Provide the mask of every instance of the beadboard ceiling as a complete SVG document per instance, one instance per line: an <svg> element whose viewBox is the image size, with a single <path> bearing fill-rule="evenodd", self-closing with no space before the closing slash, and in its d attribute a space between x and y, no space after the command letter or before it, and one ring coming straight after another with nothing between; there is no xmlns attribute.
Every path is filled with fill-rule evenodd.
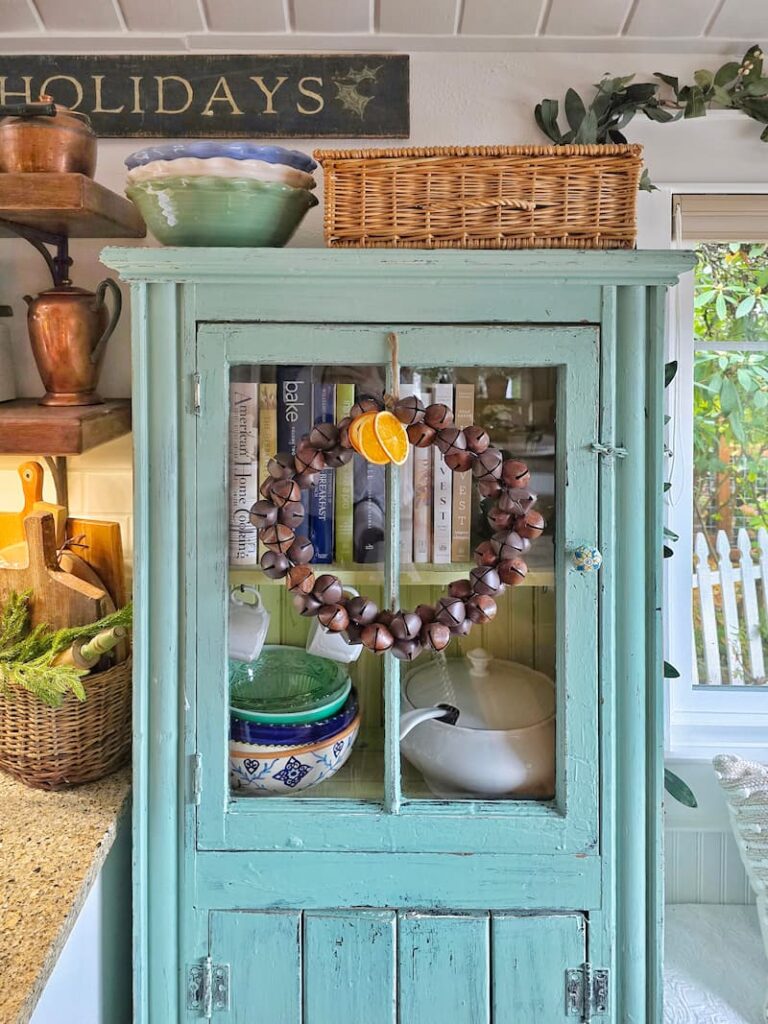
<svg viewBox="0 0 768 1024"><path fill-rule="evenodd" d="M47 52L190 52L294 50L424 51L433 50L499 51L714 52L729 53L768 36L768 0L0 0L0 53Z"/></svg>

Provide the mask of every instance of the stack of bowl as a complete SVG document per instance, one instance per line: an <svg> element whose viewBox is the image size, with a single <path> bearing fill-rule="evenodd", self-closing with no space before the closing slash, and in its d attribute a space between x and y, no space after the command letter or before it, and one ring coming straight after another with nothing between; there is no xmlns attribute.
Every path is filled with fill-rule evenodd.
<svg viewBox="0 0 768 1024"><path fill-rule="evenodd" d="M129 169L126 193L136 204L153 234L162 244L185 246L233 246L280 247L287 243L307 211L319 202L311 191L317 185L311 173L317 166L313 159L298 151L249 142L197 141L149 147L131 154L125 162Z"/></svg>
<svg viewBox="0 0 768 1024"><path fill-rule="evenodd" d="M266 645L256 661L249 663L230 660L230 740L229 749L231 787L246 794L278 793L288 795L307 789L332 777L347 761L359 732L360 714L357 695L342 664L311 655L301 648Z"/></svg>

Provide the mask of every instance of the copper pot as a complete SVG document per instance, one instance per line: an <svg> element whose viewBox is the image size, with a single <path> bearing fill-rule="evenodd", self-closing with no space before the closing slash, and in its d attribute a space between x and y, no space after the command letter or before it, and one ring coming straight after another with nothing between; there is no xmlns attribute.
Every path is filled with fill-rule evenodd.
<svg viewBox="0 0 768 1024"><path fill-rule="evenodd" d="M21 105L0 107L0 113L9 115L0 119L0 172L61 172L80 173L92 178L95 172L97 155L97 138L86 115L55 104L47 97L42 97L40 102Z"/></svg>
<svg viewBox="0 0 768 1024"><path fill-rule="evenodd" d="M28 327L33 354L46 391L40 405L73 406L100 404L103 400L95 391L106 345L119 320L122 301L120 289L112 279L104 279L94 293L72 285L69 281L33 297L23 296L28 305ZM114 308L110 317L105 300L107 289L113 293Z"/></svg>

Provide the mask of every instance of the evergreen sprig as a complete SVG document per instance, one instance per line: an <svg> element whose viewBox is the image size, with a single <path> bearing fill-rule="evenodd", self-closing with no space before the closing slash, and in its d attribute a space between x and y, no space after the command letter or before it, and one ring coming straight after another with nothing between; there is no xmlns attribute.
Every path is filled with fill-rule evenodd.
<svg viewBox="0 0 768 1024"><path fill-rule="evenodd" d="M52 665L55 656L67 649L78 639L89 640L102 630L117 626L130 627L132 620L132 606L128 605L96 622L81 626L54 630L43 624L30 628L29 604L33 592L29 591L21 594L12 593L5 604L0 604L0 697L12 699L15 686L24 689L51 707L59 707L65 695L70 693L80 700L85 700L86 694L81 679L86 673L71 665Z"/></svg>

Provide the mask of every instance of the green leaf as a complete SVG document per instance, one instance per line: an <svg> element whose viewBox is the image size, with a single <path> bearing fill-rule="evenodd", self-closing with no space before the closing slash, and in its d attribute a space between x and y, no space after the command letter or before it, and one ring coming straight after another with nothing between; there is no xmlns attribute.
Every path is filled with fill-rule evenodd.
<svg viewBox="0 0 768 1024"><path fill-rule="evenodd" d="M647 117L653 121L660 123L668 123L671 121L677 120L680 115L678 113L674 113L659 106L652 105L648 105L643 107L644 112Z"/></svg>
<svg viewBox="0 0 768 1024"><path fill-rule="evenodd" d="M577 92L573 89L569 88L566 93L564 103L566 119L571 129L577 132L586 114L586 109L583 101Z"/></svg>
<svg viewBox="0 0 768 1024"><path fill-rule="evenodd" d="M696 83L702 90L706 90L712 87L715 77L713 72L705 69L694 71L694 79Z"/></svg>
<svg viewBox="0 0 768 1024"><path fill-rule="evenodd" d="M768 94L768 78L760 78L760 79L749 84L746 91L751 96L762 97Z"/></svg>
<svg viewBox="0 0 768 1024"><path fill-rule="evenodd" d="M739 368L737 371L737 379L744 390L748 393L755 391L757 385L753 376L745 368Z"/></svg>
<svg viewBox="0 0 768 1024"><path fill-rule="evenodd" d="M709 289L702 292L697 295L694 301L694 308L698 308L712 301L712 300L717 294L717 290Z"/></svg>
<svg viewBox="0 0 768 1024"><path fill-rule="evenodd" d="M668 769L665 769L664 776L664 786L666 791L671 797L684 806L693 809L698 807L696 797L688 785L677 775Z"/></svg>
<svg viewBox="0 0 768 1024"><path fill-rule="evenodd" d="M765 409L768 404L768 394L759 390L755 392L753 399L753 403L756 409Z"/></svg>
<svg viewBox="0 0 768 1024"><path fill-rule="evenodd" d="M678 371L678 362L676 359L665 364L664 385L666 388L673 381Z"/></svg>
<svg viewBox="0 0 768 1024"><path fill-rule="evenodd" d="M658 189L650 180L648 168L646 166L642 172L638 187L640 191L652 192L658 190Z"/></svg>
<svg viewBox="0 0 768 1024"><path fill-rule="evenodd" d="M655 72L654 76L666 84L671 87L677 97L679 90L679 79L676 77L657 72Z"/></svg>
<svg viewBox="0 0 768 1024"><path fill-rule="evenodd" d="M724 380L720 393L720 401L721 409L724 415L728 416L733 412L738 409L740 405L738 393L734 384L727 376Z"/></svg>
<svg viewBox="0 0 768 1024"><path fill-rule="evenodd" d="M716 84L713 89L713 100L723 108L731 108L733 105L733 101L730 93L726 89Z"/></svg>
<svg viewBox="0 0 768 1024"><path fill-rule="evenodd" d="M611 142L617 144L626 144L627 140L623 133L615 129L611 129L607 132Z"/></svg>
<svg viewBox="0 0 768 1024"><path fill-rule="evenodd" d="M559 107L558 101L549 99L544 99L534 108L534 114L537 124L544 134L557 144L561 139L561 134L557 122Z"/></svg>
<svg viewBox="0 0 768 1024"><path fill-rule="evenodd" d="M741 301L738 305L735 312L735 317L738 319L748 315L756 304L756 297L753 295L749 295Z"/></svg>
<svg viewBox="0 0 768 1024"><path fill-rule="evenodd" d="M593 144L597 142L598 125L597 118L593 109L589 109L586 113L581 122L576 133L575 140L575 144Z"/></svg>
<svg viewBox="0 0 768 1024"><path fill-rule="evenodd" d="M727 62L720 67L714 76L714 84L719 87L723 87L734 81L738 76L740 65L738 62Z"/></svg>
<svg viewBox="0 0 768 1024"><path fill-rule="evenodd" d="M680 672L670 663L664 660L663 667L663 677L669 679L673 679L680 678Z"/></svg>
<svg viewBox="0 0 768 1024"><path fill-rule="evenodd" d="M658 87L655 83L637 83L628 86L625 91L626 99L635 104L645 103L655 97Z"/></svg>
<svg viewBox="0 0 768 1024"><path fill-rule="evenodd" d="M727 315L727 309L725 299L721 291L717 297L715 304L716 313L719 319L724 320Z"/></svg>
<svg viewBox="0 0 768 1024"><path fill-rule="evenodd" d="M685 119L705 116L706 112L706 108L703 94L701 89L694 85L690 90L686 103L684 111L684 115Z"/></svg>
<svg viewBox="0 0 768 1024"><path fill-rule="evenodd" d="M760 136L761 141L766 142L768 142L768 127L766 127L762 132Z"/></svg>

